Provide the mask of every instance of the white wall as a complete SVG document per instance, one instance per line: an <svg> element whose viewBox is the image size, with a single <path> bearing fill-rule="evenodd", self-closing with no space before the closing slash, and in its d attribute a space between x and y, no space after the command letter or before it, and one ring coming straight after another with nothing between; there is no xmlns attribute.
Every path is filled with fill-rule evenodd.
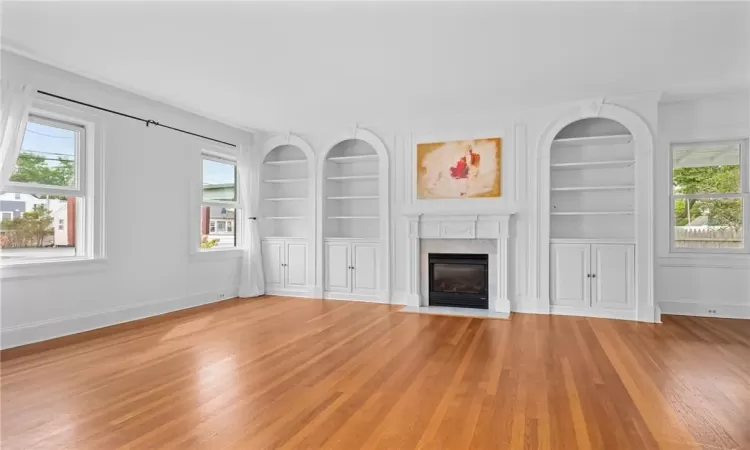
<svg viewBox="0 0 750 450"><path fill-rule="evenodd" d="M750 136L750 98L747 91L738 92L699 97L691 100L661 104L659 108L659 135L655 165L655 243L656 247L655 294L663 313L750 318L750 255L725 256L669 254L669 208L668 197L671 186L671 177L669 171L669 142L743 138ZM717 311L709 314L708 309Z"/></svg>
<svg viewBox="0 0 750 450"><path fill-rule="evenodd" d="M56 276L2 279L2 348L4 348L218 300L220 296L231 297L237 295L240 260L235 257L194 258L190 256L190 220L199 220L199 216L191 214L191 176L195 176L205 141L162 128L148 127L130 119L88 109L99 117L103 132L106 155L104 171L106 238L106 262L79 273L62 273ZM150 119L236 144L249 144L252 138L250 134L51 67L3 52L2 76L34 84L36 88L86 102ZM156 224L160 228L159 239L153 239Z"/></svg>

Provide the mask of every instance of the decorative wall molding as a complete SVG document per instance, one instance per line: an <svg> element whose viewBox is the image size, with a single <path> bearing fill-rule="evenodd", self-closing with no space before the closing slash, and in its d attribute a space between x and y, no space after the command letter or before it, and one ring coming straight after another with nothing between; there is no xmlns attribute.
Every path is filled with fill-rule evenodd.
<svg viewBox="0 0 750 450"><path fill-rule="evenodd" d="M459 215L437 214L406 214L408 242L407 259L408 273L407 277L408 291L404 299L406 305L414 307L427 306L428 299L421 297L421 272L420 239L493 239L497 241L497 264L495 265L497 272L498 293L497 298L491 299L489 307L491 311L510 314L510 303L508 295L508 282L510 269L508 252L509 228L510 215Z"/></svg>

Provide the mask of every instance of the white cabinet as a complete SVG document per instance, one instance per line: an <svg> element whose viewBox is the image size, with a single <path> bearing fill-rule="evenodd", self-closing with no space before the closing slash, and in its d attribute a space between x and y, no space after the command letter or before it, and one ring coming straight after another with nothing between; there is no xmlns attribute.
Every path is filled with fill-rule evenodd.
<svg viewBox="0 0 750 450"><path fill-rule="evenodd" d="M583 307L589 305L590 289L590 244L551 244L551 267L551 304Z"/></svg>
<svg viewBox="0 0 750 450"><path fill-rule="evenodd" d="M262 240L262 252L267 293L285 293L282 291L303 292L308 289L307 275L308 269L308 248L306 240L291 239L287 240Z"/></svg>
<svg viewBox="0 0 750 450"><path fill-rule="evenodd" d="M325 249L325 259L327 263L325 274L325 287L327 291L336 292L351 292L351 260L350 256L351 244L344 242L326 242Z"/></svg>
<svg viewBox="0 0 750 450"><path fill-rule="evenodd" d="M375 242L355 242L343 239L338 240L325 240L325 286L326 296L332 298L352 298L348 296L335 295L337 294L352 294L360 296L379 295L379 244Z"/></svg>
<svg viewBox="0 0 750 450"><path fill-rule="evenodd" d="M550 301L553 306L572 307L585 313L585 310L630 309L634 308L634 245L624 244L588 243L556 243L550 245Z"/></svg>
<svg viewBox="0 0 750 450"><path fill-rule="evenodd" d="M266 289L270 291L283 288L283 267L284 241L263 241L261 246L262 252Z"/></svg>
<svg viewBox="0 0 750 450"><path fill-rule="evenodd" d="M592 304L597 307L608 308L632 308L634 304L634 245L625 245L592 244L592 258L591 267L592 281L591 285L592 293Z"/></svg>

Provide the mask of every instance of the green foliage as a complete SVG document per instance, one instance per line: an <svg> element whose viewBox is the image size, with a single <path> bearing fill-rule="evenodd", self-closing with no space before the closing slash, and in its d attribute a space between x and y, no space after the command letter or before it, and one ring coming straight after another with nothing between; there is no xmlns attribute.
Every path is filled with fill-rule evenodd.
<svg viewBox="0 0 750 450"><path fill-rule="evenodd" d="M205 249L212 248L218 245L218 239L209 239L208 236L204 235L201 239L200 248Z"/></svg>
<svg viewBox="0 0 750 450"><path fill-rule="evenodd" d="M673 180L674 192L678 194L719 193L735 193L740 191L740 171L738 165L722 165L724 166L688 167L675 168L673 172ZM675 203L675 222L677 226L684 226L701 216L708 216L708 221L707 225L727 227L737 229L742 228L742 201L738 199L678 199Z"/></svg>
<svg viewBox="0 0 750 450"><path fill-rule="evenodd" d="M58 157L57 164L53 166L48 166L45 156L28 153L21 153L17 160L17 168L10 178L10 181L42 184L56 186L68 186L72 185L74 174L74 165L72 160Z"/></svg>
<svg viewBox="0 0 750 450"><path fill-rule="evenodd" d="M51 226L53 222L53 218L50 211L41 205L35 205L33 211L23 213L21 217L3 220L0 224L0 228L3 232L3 238L0 242L3 248L40 247L44 245L44 238L54 234L54 230Z"/></svg>

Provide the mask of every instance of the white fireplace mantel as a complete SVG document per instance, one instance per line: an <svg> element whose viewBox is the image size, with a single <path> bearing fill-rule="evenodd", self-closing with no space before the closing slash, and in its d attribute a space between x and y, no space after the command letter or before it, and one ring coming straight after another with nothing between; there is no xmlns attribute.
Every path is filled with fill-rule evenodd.
<svg viewBox="0 0 750 450"><path fill-rule="evenodd" d="M422 297L420 293L421 280L420 253L420 239L493 239L497 241L497 263L495 267L497 274L498 292L495 298L489 298L489 311L505 314L510 314L510 303L508 297L508 247L510 215L459 215L437 214L412 214L406 216L408 225L409 247L407 251L408 259L408 294L406 300L407 306L412 307L427 306L428 299Z"/></svg>

